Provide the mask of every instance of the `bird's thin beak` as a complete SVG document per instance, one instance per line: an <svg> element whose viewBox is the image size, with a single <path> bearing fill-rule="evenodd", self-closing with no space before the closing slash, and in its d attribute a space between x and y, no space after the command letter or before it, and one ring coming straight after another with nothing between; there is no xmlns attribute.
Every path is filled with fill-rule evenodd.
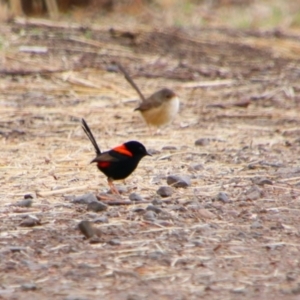
<svg viewBox="0 0 300 300"><path fill-rule="evenodd" d="M152 153L151 155L148 151L146 155L151 156L152 156Z"/></svg>
<svg viewBox="0 0 300 300"><path fill-rule="evenodd" d="M97 158L95 158L89 163L91 164L97 162Z"/></svg>

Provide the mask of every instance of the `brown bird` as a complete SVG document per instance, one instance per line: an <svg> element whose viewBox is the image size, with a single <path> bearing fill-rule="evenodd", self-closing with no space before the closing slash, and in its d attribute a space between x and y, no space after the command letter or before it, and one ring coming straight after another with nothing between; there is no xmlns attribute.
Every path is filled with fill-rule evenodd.
<svg viewBox="0 0 300 300"><path fill-rule="evenodd" d="M146 99L132 79L123 67L119 63L118 65L119 69L123 74L125 78L131 85L136 91L139 95L142 101L140 105L134 111L140 111L144 119L148 125L161 126L170 123L175 117L179 110L179 99L175 92L168 88L164 88L156 92Z"/></svg>
<svg viewBox="0 0 300 300"><path fill-rule="evenodd" d="M96 163L99 170L107 176L107 180L110 187L112 193L119 194L113 183L113 180L119 180L124 179L130 175L136 168L142 158L148 155L151 156L147 151L143 144L137 141L130 141L120 145L110 150L102 153L89 127L84 119L82 119L82 127L87 136L93 145L96 153L96 157L90 163Z"/></svg>
<svg viewBox="0 0 300 300"><path fill-rule="evenodd" d="M134 111L140 111L147 124L155 126L161 126L170 123L174 118L178 112L179 108L179 99L175 93L171 90L167 88L163 88L153 94L148 98L143 101Z"/></svg>

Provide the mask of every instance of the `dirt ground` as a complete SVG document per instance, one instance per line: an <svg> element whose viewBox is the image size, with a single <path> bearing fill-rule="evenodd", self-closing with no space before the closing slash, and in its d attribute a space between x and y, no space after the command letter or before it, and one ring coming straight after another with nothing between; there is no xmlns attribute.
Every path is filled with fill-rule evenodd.
<svg viewBox="0 0 300 300"><path fill-rule="evenodd" d="M300 299L299 229L300 195L300 82L300 34L281 30L260 31L208 28L199 30L171 28L131 30L101 26L84 27L74 23L17 19L12 23L1 24L0 89L1 194L0 223L0 299L63 299L67 300L104 299L136 300L143 299ZM124 205L108 205L106 212L87 211L87 205L72 203L74 197L91 193L96 194L108 191L105 176L89 163L95 152L80 126L81 117L87 119L103 151L133 138L140 141L155 155L143 159L134 173L124 182L116 182L123 190ZM132 111L139 101L137 95L114 66L115 61L123 64L146 96L164 86L172 88L181 96L181 110L175 121L152 136L137 113ZM171 196L162 199L156 192L159 187L167 185L167 175L190 176L191 182L187 188L174 188ZM98 230L99 238L86 239L77 227L81 220L90 220ZM133 191L142 197L141 203L126 200ZM22 207L19 201L32 198L32 207Z"/></svg>

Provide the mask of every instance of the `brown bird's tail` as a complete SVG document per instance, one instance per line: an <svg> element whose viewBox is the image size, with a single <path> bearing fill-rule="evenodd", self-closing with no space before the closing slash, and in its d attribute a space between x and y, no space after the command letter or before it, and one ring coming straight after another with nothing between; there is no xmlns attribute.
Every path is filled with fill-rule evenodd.
<svg viewBox="0 0 300 300"><path fill-rule="evenodd" d="M96 153L96 155L100 155L101 153L101 151L91 131L89 127L84 119L82 119L82 127L87 136L93 145L95 149Z"/></svg>

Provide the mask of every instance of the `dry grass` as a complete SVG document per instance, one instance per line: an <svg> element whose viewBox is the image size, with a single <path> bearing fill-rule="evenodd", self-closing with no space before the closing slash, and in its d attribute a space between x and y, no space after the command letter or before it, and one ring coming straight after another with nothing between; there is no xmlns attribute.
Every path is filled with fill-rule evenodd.
<svg viewBox="0 0 300 300"><path fill-rule="evenodd" d="M82 27L78 24L28 20L19 19L0 28L4 43L0 82L1 181L0 266L0 298L7 299L114 299L268 299L298 299L300 282L299 261L299 150L299 36L287 31L246 31L204 28L200 31L172 29L152 30L139 27L131 30L133 38L128 39L122 30L111 36L107 26ZM158 197L155 191L165 183L168 174L188 174L192 179L191 187L176 190L169 201L157 205L161 210L152 223L144 219L148 203L109 207L108 211L96 214L70 202L70 196L107 190L105 179L89 162L94 153L80 126L82 116L88 121L102 148L106 149L130 139L137 139L158 153L151 158L145 158L131 177L126 180L125 200L132 191L142 195L149 203ZM146 127L133 111L137 97L120 74L106 71L116 59L126 67L146 95L163 86L168 86L177 90L182 100L181 112L173 124L163 129L161 135L150 136ZM96 223L102 234L100 243L90 244L76 228L81 220L95 221L99 216L107 216L109 223ZM30 214L39 218L42 225L31 228L18 226L24 217ZM34 196L32 208L22 208L10 205L29 193ZM219 192L226 192L231 202L224 203L215 199ZM209 138L209 145L201 147L193 145L198 138ZM247 107L236 107L241 100L249 102ZM174 146L173 150L165 150L163 146ZM265 178L273 184L262 184Z"/></svg>

